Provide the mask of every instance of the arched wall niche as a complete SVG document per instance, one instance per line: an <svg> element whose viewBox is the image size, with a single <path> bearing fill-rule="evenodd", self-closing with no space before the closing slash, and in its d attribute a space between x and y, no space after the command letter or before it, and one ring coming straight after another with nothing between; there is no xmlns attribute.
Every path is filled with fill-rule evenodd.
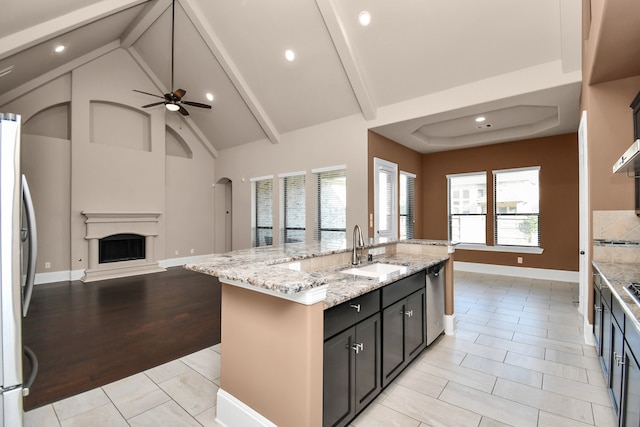
<svg viewBox="0 0 640 427"><path fill-rule="evenodd" d="M164 127L166 131L165 142L166 146L165 149L166 155L190 159L194 158L193 157L193 153L188 144L171 126L168 125Z"/></svg>
<svg viewBox="0 0 640 427"><path fill-rule="evenodd" d="M22 127L25 134L57 138L67 140L71 140L70 109L70 102L65 102L49 106L37 112L24 122Z"/></svg>
<svg viewBox="0 0 640 427"><path fill-rule="evenodd" d="M150 115L130 106L118 103L107 101L92 100L90 103L90 141L94 143L141 151L151 152L151 119Z"/></svg>

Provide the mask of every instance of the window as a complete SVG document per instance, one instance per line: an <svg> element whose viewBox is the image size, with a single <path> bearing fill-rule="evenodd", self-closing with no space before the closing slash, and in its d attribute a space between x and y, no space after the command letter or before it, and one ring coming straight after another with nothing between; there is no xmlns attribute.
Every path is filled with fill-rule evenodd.
<svg viewBox="0 0 640 427"><path fill-rule="evenodd" d="M282 237L281 241L285 243L304 242L306 229L305 188L305 172L280 175L281 201L281 228Z"/></svg>
<svg viewBox="0 0 640 427"><path fill-rule="evenodd" d="M449 215L449 239L453 241L464 243L486 244L486 172L450 175L447 176L448 183Z"/></svg>
<svg viewBox="0 0 640 427"><path fill-rule="evenodd" d="M374 181L374 216L375 228L377 237L398 238L398 212L397 205L398 169L397 164L378 158L374 158L374 168L375 172Z"/></svg>
<svg viewBox="0 0 640 427"><path fill-rule="evenodd" d="M256 247L273 244L273 214L272 203L273 177L252 178L252 212L253 246Z"/></svg>
<svg viewBox="0 0 640 427"><path fill-rule="evenodd" d="M494 171L494 187L495 195L494 199L495 207L495 244L509 246L523 246L540 247L539 214L539 167L530 168L514 169Z"/></svg>
<svg viewBox="0 0 640 427"><path fill-rule="evenodd" d="M400 239L410 239L414 238L414 225L415 221L414 216L414 187L415 175L410 173L401 171L400 174L400 231Z"/></svg>
<svg viewBox="0 0 640 427"><path fill-rule="evenodd" d="M330 168L313 170L317 183L316 206L316 222L314 232L314 238L318 241L326 241L338 239L346 239L346 171L344 167Z"/></svg>

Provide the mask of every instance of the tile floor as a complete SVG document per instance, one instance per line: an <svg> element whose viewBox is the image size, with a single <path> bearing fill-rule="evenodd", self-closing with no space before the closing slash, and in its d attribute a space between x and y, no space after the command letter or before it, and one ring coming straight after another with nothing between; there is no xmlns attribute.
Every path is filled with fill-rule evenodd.
<svg viewBox="0 0 640 427"><path fill-rule="evenodd" d="M416 360L359 416L351 423L351 427L394 426L402 427L455 426L493 427L504 426L615 426L615 419L599 362L593 348L582 343L582 321L573 302L578 298L577 284L456 272L456 312L458 332L454 337L442 336ZM216 393L219 385L220 344L101 388L25 413L26 427L197 426L215 426Z"/></svg>

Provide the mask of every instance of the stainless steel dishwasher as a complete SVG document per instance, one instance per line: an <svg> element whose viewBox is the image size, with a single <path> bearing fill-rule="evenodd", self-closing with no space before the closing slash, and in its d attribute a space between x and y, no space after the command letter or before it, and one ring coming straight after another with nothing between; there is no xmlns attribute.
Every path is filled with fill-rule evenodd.
<svg viewBox="0 0 640 427"><path fill-rule="evenodd" d="M427 325L426 329L427 339L427 345L431 344L444 330L444 313L445 291L445 277L444 262L439 264L432 266L427 269L426 282L426 317Z"/></svg>

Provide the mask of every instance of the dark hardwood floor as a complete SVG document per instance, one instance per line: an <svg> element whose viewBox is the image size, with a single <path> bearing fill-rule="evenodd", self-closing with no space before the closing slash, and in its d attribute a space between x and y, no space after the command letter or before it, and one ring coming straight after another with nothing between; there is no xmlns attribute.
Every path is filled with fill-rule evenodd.
<svg viewBox="0 0 640 427"><path fill-rule="evenodd" d="M39 361L39 372L30 394L24 401L25 411L101 386L216 344L220 342L220 285L216 278L186 270L181 267L173 267L165 272L89 283L77 281L38 285L34 289L32 303L27 316L23 321L23 342L33 350ZM25 378L29 375L30 365L25 361Z"/></svg>

